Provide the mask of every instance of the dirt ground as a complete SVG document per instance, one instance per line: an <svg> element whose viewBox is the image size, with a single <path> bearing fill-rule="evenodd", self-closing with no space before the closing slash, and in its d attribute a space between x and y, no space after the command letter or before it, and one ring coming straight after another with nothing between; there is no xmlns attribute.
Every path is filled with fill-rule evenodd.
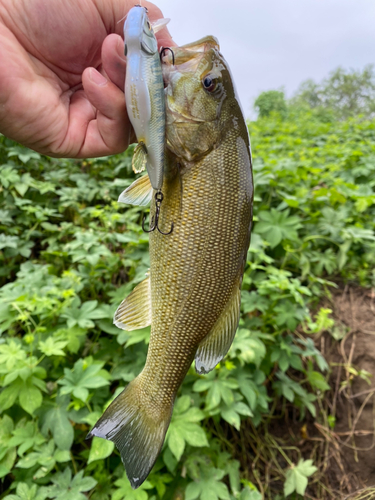
<svg viewBox="0 0 375 500"><path fill-rule="evenodd" d="M228 430L228 440L236 443L242 470L248 471L249 478L260 490L265 500L274 500L283 489L285 470L290 462L296 464L301 459L312 459L319 471L310 479L304 498L308 500L375 500L375 291L352 285L339 285L330 289L331 296L320 303L317 310L323 307L331 309L335 325L328 331L321 332L315 336L316 347L320 349L330 366L329 384L332 390L325 392L317 402L315 419L308 411L301 423L299 411L285 400L281 408L276 406L269 419L255 429L250 420L240 430L239 434L231 435L232 430ZM308 335L299 330L298 335Z"/></svg>
<svg viewBox="0 0 375 500"><path fill-rule="evenodd" d="M333 291L331 299L327 299L323 305L333 310L332 316L335 320L335 326L330 333L326 332L317 339L317 345L333 368L330 383L333 390L326 402L328 413L337 419L330 434L315 425L322 435L325 435L329 443L329 451L326 456L325 472L330 486L336 491L338 499L375 499L375 291L355 286L346 285Z"/></svg>

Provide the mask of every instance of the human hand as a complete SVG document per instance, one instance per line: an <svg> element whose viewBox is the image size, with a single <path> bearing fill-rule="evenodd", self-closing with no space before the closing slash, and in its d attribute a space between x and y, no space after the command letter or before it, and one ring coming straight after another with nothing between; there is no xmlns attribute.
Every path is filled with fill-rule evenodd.
<svg viewBox="0 0 375 500"><path fill-rule="evenodd" d="M124 151L131 141L133 132L126 111L124 96L125 63L124 46L121 36L124 21L119 22L135 4L136 0L48 0L0 0L0 132L9 137L41 153L58 157L92 157L114 154ZM150 21L162 18L162 13L156 6L144 0L141 5L147 8ZM175 46L166 28L157 34L159 46Z"/></svg>

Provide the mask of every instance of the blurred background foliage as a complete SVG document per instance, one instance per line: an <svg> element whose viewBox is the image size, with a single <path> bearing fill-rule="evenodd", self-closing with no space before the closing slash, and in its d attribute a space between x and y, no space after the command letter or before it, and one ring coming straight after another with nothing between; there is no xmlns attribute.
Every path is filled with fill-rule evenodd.
<svg viewBox="0 0 375 500"><path fill-rule="evenodd" d="M254 445L245 441L266 423L271 425L276 411L280 417L292 408L300 420L321 418L321 401L328 388L328 366L311 337L332 325L329 309L318 308L314 316L310 313L337 277L374 287L375 235L375 125L371 120L374 103L374 72L370 66L362 72L336 71L320 84L306 82L292 99L286 100L282 91L263 92L254 103L260 118L249 124L254 158L254 227L243 284L241 321L234 343L226 359L207 376L198 376L192 366L180 390L164 448L148 480L136 491L131 490L118 454L112 443L98 438L85 442L87 433L109 403L142 368L146 358L149 328L127 333L112 325L113 313L123 298L142 280L149 266L148 237L141 229L142 208L117 204L119 193L135 179L131 169L132 148L122 155L91 160L48 159L0 136L0 497L15 500L84 500L88 494L94 500L154 500L158 499L247 500L301 498L311 478L318 482L317 469L309 455L293 461L285 450L285 466L280 467L278 481L269 486L256 470Z"/></svg>
<svg viewBox="0 0 375 500"><path fill-rule="evenodd" d="M368 65L362 70L346 70L340 67L330 73L328 77L318 84L311 79L302 83L292 98L287 101L282 90L274 90L262 92L255 101L254 106L260 118L269 116L271 112L276 112L285 117L288 111L295 111L299 109L313 110L319 113L319 117L327 121L339 119L344 120L359 115L369 119L374 118L375 106L375 74L373 65Z"/></svg>

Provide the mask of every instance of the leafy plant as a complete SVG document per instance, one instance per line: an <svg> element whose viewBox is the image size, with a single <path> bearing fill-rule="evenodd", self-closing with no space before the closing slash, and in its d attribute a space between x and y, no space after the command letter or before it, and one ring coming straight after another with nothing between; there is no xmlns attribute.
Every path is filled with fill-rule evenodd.
<svg viewBox="0 0 375 500"><path fill-rule="evenodd" d="M240 327L227 357L209 375L199 376L192 367L181 387L164 447L152 473L140 489L133 491L124 474L120 458L112 443L99 438L86 442L85 437L107 405L143 368L151 329L128 332L117 329L112 323L113 312L126 295L142 280L149 266L148 237L141 229L142 208L118 205L118 194L135 180L131 168L131 149L122 155L91 160L70 160L45 158L0 136L0 461L1 495L10 500L83 499L88 493L93 500L148 500L182 498L261 500L309 492L308 478L316 472L309 456L297 457L295 467L279 466L277 478L265 492L257 469L261 461L257 453L264 439L274 454L275 444L266 433L256 442L257 433L292 412L299 420L320 418L319 405L327 389L327 364L309 336L326 330L338 337L346 334L333 321L329 308L320 308L313 319L309 311L332 284L333 276L373 286L375 258L375 130L372 122L356 118L338 121L320 111L289 105L286 114L282 95L269 93L258 120L249 124L254 154L255 199L254 204L254 228L243 279ZM352 375L367 377L366 372L358 371ZM332 414L329 425L336 425Z"/></svg>
<svg viewBox="0 0 375 500"><path fill-rule="evenodd" d="M312 465L312 460L303 460L301 459L297 465L293 466L287 471L286 476L286 480L284 486L284 495L288 496L295 491L300 495L304 495L308 482L308 478L318 469Z"/></svg>

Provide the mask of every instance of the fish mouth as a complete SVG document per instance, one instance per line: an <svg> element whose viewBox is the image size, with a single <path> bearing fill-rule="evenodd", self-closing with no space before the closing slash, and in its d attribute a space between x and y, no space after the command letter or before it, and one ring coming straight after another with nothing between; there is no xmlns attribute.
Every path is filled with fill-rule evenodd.
<svg viewBox="0 0 375 500"><path fill-rule="evenodd" d="M179 64L175 63L175 64L172 63L174 56L168 52L167 55L162 56L162 72L163 76L164 86L167 87L176 79L176 74L189 73L193 74L195 73L202 58L204 54L203 52L195 53L191 53L190 58Z"/></svg>
<svg viewBox="0 0 375 500"><path fill-rule="evenodd" d="M218 41L212 37L207 37L195 44L188 45L180 47L164 48L161 53L161 58L163 78L165 87L172 83L175 78L176 73L185 74L195 74L198 68L208 51L214 46L218 49ZM205 43L207 38L210 43Z"/></svg>

